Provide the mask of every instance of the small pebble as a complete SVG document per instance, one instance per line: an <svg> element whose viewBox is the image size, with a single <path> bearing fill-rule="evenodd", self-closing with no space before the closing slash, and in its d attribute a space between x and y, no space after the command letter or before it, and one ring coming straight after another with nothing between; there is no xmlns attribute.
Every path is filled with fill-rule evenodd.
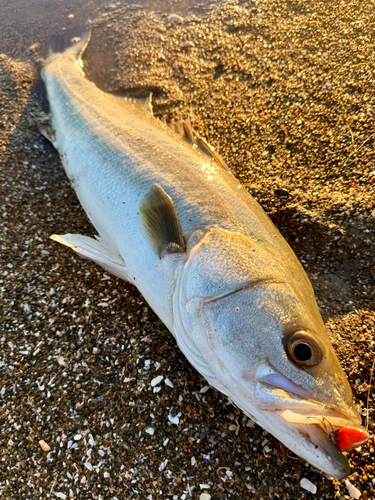
<svg viewBox="0 0 375 500"><path fill-rule="evenodd" d="M56 358L57 361L60 365L65 366L67 365L66 361L65 361L63 356L59 355L57 355Z"/></svg>
<svg viewBox="0 0 375 500"><path fill-rule="evenodd" d="M345 484L349 494L351 498L353 498L356 500L358 500L361 496L362 492L361 494L360 490L355 487L349 480L345 480Z"/></svg>
<svg viewBox="0 0 375 500"><path fill-rule="evenodd" d="M177 14L170 14L169 16L169 20L172 22L178 22L180 23L184 21L183 17Z"/></svg>
<svg viewBox="0 0 375 500"><path fill-rule="evenodd" d="M161 375L160 375L156 377L151 381L151 386L154 387L158 385L163 379L164 377Z"/></svg>
<svg viewBox="0 0 375 500"><path fill-rule="evenodd" d="M193 42L187 41L189 42L185 42L181 47L181 49L186 49L191 47L195 47L195 46L194 42Z"/></svg>
<svg viewBox="0 0 375 500"><path fill-rule="evenodd" d="M209 500L211 499L211 495L207 493L202 493L199 498L199 500Z"/></svg>
<svg viewBox="0 0 375 500"><path fill-rule="evenodd" d="M39 443L43 451L49 451L51 449L49 445L43 440L40 440Z"/></svg>
<svg viewBox="0 0 375 500"><path fill-rule="evenodd" d="M174 417L177 415L177 408L175 406L172 406L171 410L170 408L170 414L173 418Z"/></svg>
<svg viewBox="0 0 375 500"><path fill-rule="evenodd" d="M161 463L159 467L159 471L161 472L166 468L168 461L168 459L165 460Z"/></svg>
<svg viewBox="0 0 375 500"><path fill-rule="evenodd" d="M172 388L174 387L172 382L167 378L166 380L165 378L165 384L170 387Z"/></svg>
<svg viewBox="0 0 375 500"><path fill-rule="evenodd" d="M302 478L300 482L300 486L307 491L308 491L313 494L317 493L317 489L316 485L306 478Z"/></svg>
<svg viewBox="0 0 375 500"><path fill-rule="evenodd" d="M171 423L175 425L178 425L179 423L179 418L178 416L174 416L174 417L170 415L168 415L168 418Z"/></svg>

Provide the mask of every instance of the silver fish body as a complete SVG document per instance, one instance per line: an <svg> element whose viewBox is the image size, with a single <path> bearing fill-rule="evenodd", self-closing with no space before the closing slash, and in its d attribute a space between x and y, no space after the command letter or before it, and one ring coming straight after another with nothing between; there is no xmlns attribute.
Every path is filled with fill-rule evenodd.
<svg viewBox="0 0 375 500"><path fill-rule="evenodd" d="M345 426L360 429L360 418L353 404L351 390L333 350L318 309L310 282L294 253L262 209L215 155L206 154L196 145L190 145L138 103L104 93L84 77L80 55L88 42L87 32L78 43L59 52L51 51L43 70L55 133L54 145L60 153L64 167L82 205L100 236L97 240L71 234L53 237L96 261L108 270L136 285L149 304L174 335L179 346L192 364L212 385L225 394L249 416L274 435L289 448L324 472L338 478L345 477L350 471L347 460L332 439L333 431ZM181 232L179 242L163 242L164 234L170 234L168 224L174 226L175 233ZM159 214L175 213L165 223ZM333 421L332 432L325 427L325 419Z"/></svg>

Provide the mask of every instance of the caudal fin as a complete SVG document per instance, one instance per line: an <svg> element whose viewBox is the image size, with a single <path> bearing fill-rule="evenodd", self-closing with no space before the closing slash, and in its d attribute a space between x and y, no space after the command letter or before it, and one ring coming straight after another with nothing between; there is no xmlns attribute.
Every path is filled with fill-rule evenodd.
<svg viewBox="0 0 375 500"><path fill-rule="evenodd" d="M55 54L63 53L68 50L73 52L76 58L78 59L89 43L91 32L91 27L89 21L87 24L74 27L61 35L54 35L48 38L46 42L46 61Z"/></svg>

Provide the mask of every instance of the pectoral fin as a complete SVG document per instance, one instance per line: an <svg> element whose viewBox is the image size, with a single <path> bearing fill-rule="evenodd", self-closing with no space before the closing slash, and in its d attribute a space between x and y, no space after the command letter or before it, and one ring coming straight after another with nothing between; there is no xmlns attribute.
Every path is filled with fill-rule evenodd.
<svg viewBox="0 0 375 500"><path fill-rule="evenodd" d="M111 248L104 240L99 237L96 239L77 234L67 234L65 235L52 235L51 239L71 248L79 254L92 260L100 265L109 272L122 279L128 281L130 281L127 274L125 262L115 249Z"/></svg>
<svg viewBox="0 0 375 500"><path fill-rule="evenodd" d="M185 242L182 233L181 227L176 209L171 199L163 189L159 185L154 184L151 189L146 195L143 200L140 209L141 214L143 218L143 224L153 247L161 259L165 254L176 253L181 253L185 252Z"/></svg>

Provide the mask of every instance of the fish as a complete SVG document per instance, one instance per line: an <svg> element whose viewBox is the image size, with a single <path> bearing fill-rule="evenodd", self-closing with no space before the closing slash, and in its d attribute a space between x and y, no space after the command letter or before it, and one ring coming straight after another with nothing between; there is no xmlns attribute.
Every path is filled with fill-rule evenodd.
<svg viewBox="0 0 375 500"><path fill-rule="evenodd" d="M343 452L364 444L369 437L354 403L350 385L334 351L318 308L311 283L294 252L257 202L232 174L226 163L193 128L189 120L177 120L168 125L153 116L151 97L142 102L104 92L85 77L82 55L90 40L90 27L85 26L50 39L42 73L50 106L53 135L50 139L59 153L67 175L81 204L97 233L95 238L77 234L53 235L52 239L69 247L82 256L91 259L109 272L135 285L175 338L178 346L191 364L211 385L225 395L251 419L274 436L297 455L327 475L340 479L350 475L349 461Z"/></svg>

